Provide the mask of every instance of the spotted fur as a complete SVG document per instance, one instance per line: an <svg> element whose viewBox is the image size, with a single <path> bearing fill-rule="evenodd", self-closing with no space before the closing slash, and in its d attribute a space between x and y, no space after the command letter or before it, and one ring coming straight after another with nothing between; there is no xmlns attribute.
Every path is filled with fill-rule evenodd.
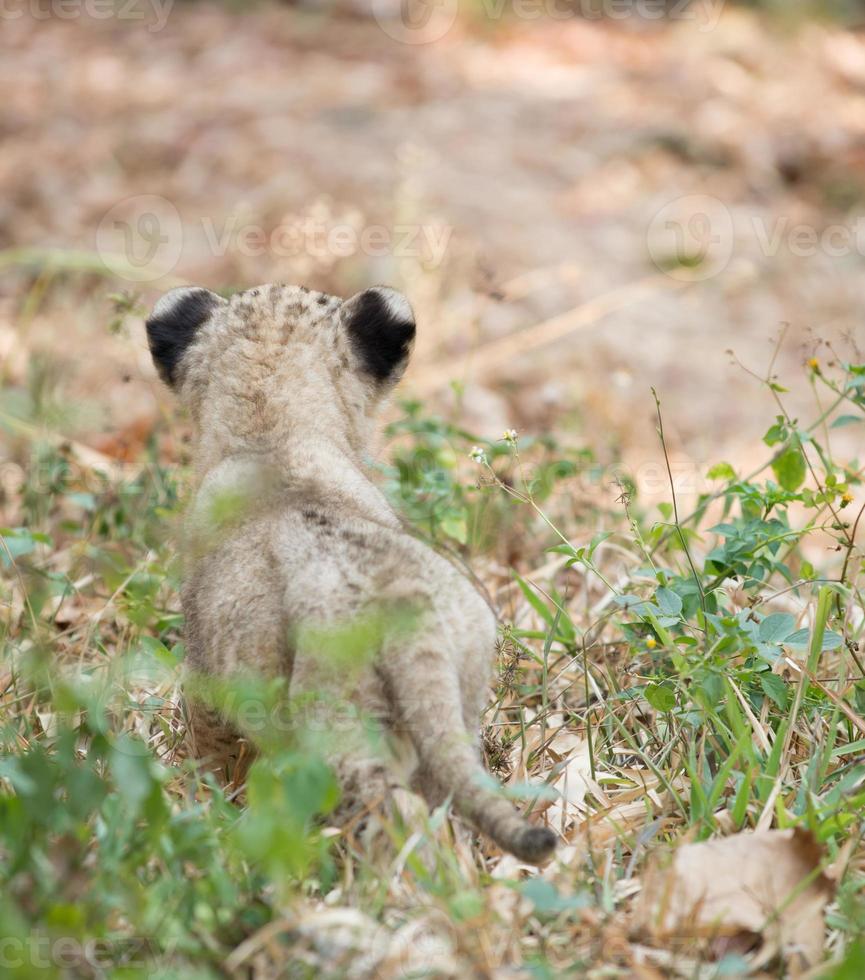
<svg viewBox="0 0 865 980"><path fill-rule="evenodd" d="M190 693L200 678L228 680L245 673L289 680L292 704L322 705L326 723L314 729L307 713L301 716L334 768L344 794L338 817L345 822L382 804L405 780L433 806L451 797L456 810L509 851L537 862L551 852L556 839L548 828L530 826L500 794L490 789L481 765L476 728L491 678L496 626L493 611L463 572L408 532L367 472L374 421L382 401L404 371L414 337L414 318L407 300L394 291L377 286L345 301L298 287L267 285L224 299L201 289L168 294L156 307L147 328L156 365L189 410L196 428L194 443L195 494L187 522L187 554L183 597ZM193 750L223 772L240 765L243 739L225 715L189 696L189 725ZM242 503L232 511L219 506L225 499ZM349 636L349 653L334 651Z"/></svg>

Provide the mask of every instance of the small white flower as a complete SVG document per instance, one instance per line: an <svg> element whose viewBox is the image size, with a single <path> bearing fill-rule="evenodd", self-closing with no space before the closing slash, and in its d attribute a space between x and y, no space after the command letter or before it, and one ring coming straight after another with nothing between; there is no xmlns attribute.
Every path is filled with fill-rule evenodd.
<svg viewBox="0 0 865 980"><path fill-rule="evenodd" d="M486 464L486 454L483 448L479 446L474 446L469 455L470 459L479 464Z"/></svg>
<svg viewBox="0 0 865 980"><path fill-rule="evenodd" d="M511 428L504 431L502 438L505 441L512 444L515 444L518 437L517 430Z"/></svg>

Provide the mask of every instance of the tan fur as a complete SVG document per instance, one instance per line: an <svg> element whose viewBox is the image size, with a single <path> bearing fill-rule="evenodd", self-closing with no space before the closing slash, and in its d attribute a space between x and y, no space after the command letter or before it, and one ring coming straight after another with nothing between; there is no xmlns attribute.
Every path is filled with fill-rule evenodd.
<svg viewBox="0 0 865 980"><path fill-rule="evenodd" d="M344 325L352 303L296 287L270 285L218 302L181 358L176 388L195 422L194 461L196 491L187 526L188 557L183 594L189 669L206 678L231 678L245 672L290 678L290 696L302 722L316 733L343 790L339 819L346 820L379 804L405 778L434 806L451 796L456 809L505 848L528 860L540 860L554 847L550 830L529 826L513 807L484 782L477 737L478 720L490 684L496 631L495 615L469 579L453 563L410 534L369 476L366 465L376 412L405 365L398 365L390 384L379 384L366 373ZM240 754L240 735L219 713L190 698L190 724L195 753L229 772ZM348 637L366 637L367 648L350 655L329 649ZM309 709L309 701L321 708L319 719Z"/></svg>

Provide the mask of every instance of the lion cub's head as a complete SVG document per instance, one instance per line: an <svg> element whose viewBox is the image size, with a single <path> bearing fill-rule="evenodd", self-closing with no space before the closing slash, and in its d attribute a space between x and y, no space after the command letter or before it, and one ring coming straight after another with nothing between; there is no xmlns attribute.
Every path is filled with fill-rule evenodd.
<svg viewBox="0 0 865 980"><path fill-rule="evenodd" d="M159 300L146 324L150 350L160 375L189 409L198 429L200 446L209 460L234 452L272 450L288 439L295 443L311 437L328 439L357 454L365 450L375 409L405 371L415 335L414 313L405 297L388 287L372 287L346 300L298 287L276 284L257 287L225 299L204 288L186 287L170 291Z"/></svg>

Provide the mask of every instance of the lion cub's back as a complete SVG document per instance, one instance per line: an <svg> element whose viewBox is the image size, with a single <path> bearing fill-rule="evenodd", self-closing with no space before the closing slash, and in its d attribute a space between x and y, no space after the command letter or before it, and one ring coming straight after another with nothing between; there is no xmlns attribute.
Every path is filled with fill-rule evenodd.
<svg viewBox="0 0 865 980"><path fill-rule="evenodd" d="M289 626L282 598L284 575L272 549L273 521L268 516L245 522L202 547L194 542L190 545L182 592L182 604L186 622L187 662L190 668L207 673L230 673L242 670L251 670L271 675L290 668Z"/></svg>
<svg viewBox="0 0 865 980"><path fill-rule="evenodd" d="M206 670L254 669L271 674L291 670L291 639L299 628L344 624L358 616L407 611L421 614L416 628L447 632L454 659L461 664L470 654L461 641L482 646L485 662L494 644L495 618L470 581L452 563L406 532L336 512L324 504L306 503L299 506L276 508L247 520L210 551L197 557L188 571L183 595L190 663Z"/></svg>
<svg viewBox="0 0 865 980"><path fill-rule="evenodd" d="M377 602L399 598L400 582L419 581L422 565L406 551L402 538L412 545L414 540L375 523L339 518L313 506L270 508L208 538L192 535L182 597L185 617L189 663L195 669L221 672L248 669L271 673L285 670L291 655L290 638L299 626L344 622L369 610Z"/></svg>

